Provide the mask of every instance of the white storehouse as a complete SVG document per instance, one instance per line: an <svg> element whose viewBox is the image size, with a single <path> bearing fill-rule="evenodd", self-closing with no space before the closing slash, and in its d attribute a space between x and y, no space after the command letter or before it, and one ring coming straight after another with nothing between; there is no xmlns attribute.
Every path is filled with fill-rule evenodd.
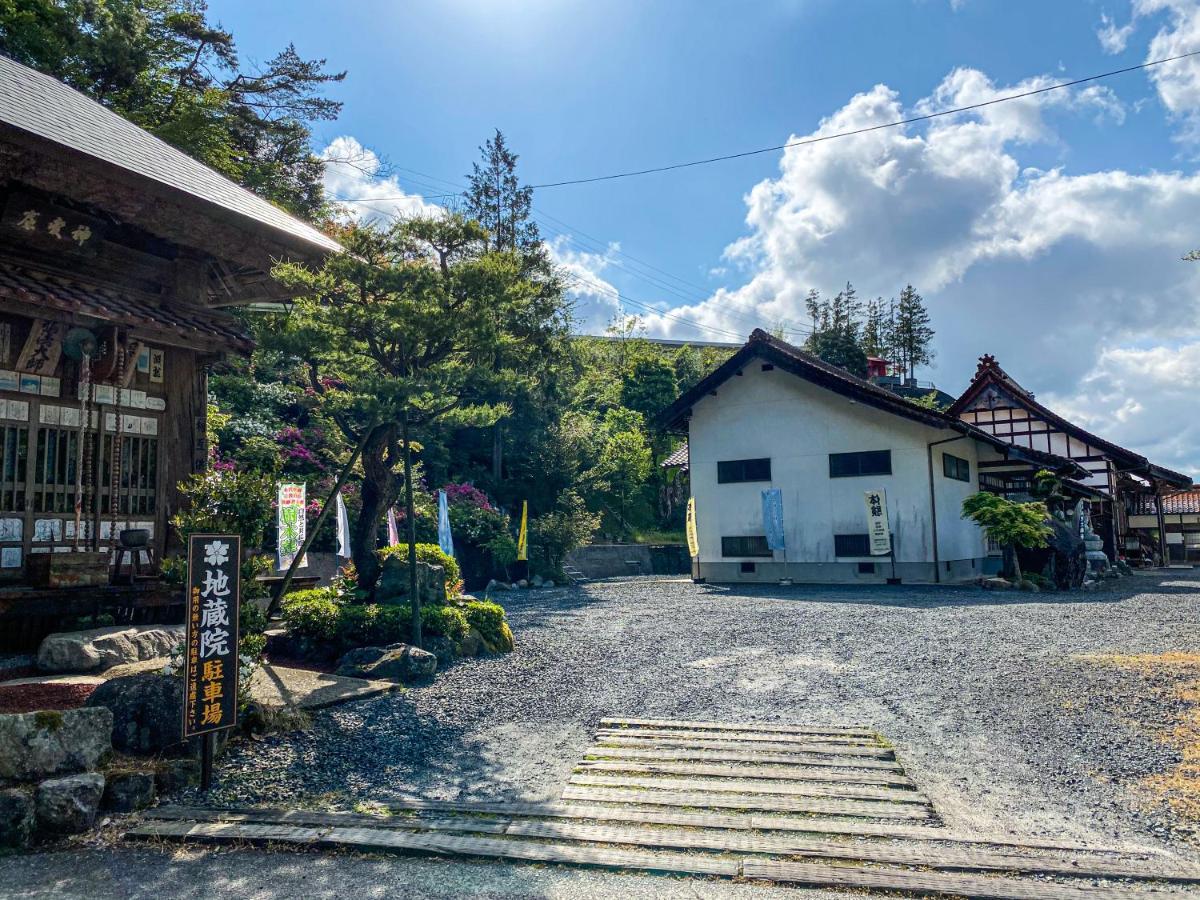
<svg viewBox="0 0 1200 900"><path fill-rule="evenodd" d="M670 428L688 436L688 462L699 550L693 565L693 576L710 581L882 582L890 577L921 582L966 580L997 569L980 528L960 515L962 501L977 491L980 462L993 472L998 466L1027 473L1046 467L1070 478L1085 474L1075 463L1037 450L1013 446L957 418L916 405L757 329L739 352L672 405L662 416ZM871 554L867 493L881 493L885 503L893 556ZM783 547L767 536L764 490L780 489Z"/></svg>

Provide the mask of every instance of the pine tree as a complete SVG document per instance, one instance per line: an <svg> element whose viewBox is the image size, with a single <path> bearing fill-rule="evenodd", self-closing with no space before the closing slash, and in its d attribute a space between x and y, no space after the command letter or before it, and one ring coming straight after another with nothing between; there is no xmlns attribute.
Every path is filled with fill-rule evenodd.
<svg viewBox="0 0 1200 900"><path fill-rule="evenodd" d="M533 189L520 183L516 170L519 157L508 148L503 134L499 129L480 149L483 164L473 162L473 172L467 176L469 185L464 194L466 216L477 221L487 229L491 248L501 250L516 250L529 261L543 263L544 251L538 227L532 216Z"/></svg>
<svg viewBox="0 0 1200 900"><path fill-rule="evenodd" d="M862 331L861 342L864 352L869 356L879 358L887 358L889 351L887 337L887 322L885 318L882 297L867 302L865 319Z"/></svg>
<svg viewBox="0 0 1200 900"><path fill-rule="evenodd" d="M930 317L921 297L910 284L906 286L901 293L895 319L894 342L901 363L909 378L915 378L915 370L918 365L925 365L932 362L933 356L931 345L935 333L930 324Z"/></svg>

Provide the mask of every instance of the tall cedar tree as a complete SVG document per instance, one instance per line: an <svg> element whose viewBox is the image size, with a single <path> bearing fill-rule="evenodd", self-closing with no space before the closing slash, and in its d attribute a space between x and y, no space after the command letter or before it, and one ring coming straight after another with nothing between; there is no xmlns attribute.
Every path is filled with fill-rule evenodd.
<svg viewBox="0 0 1200 900"><path fill-rule="evenodd" d="M813 324L813 331L805 343L805 348L828 363L841 367L859 377L867 377L867 360L860 341L860 326L861 304L851 283L847 282L846 287L831 300L822 299L817 291L811 290L806 299L806 307Z"/></svg>
<svg viewBox="0 0 1200 900"><path fill-rule="evenodd" d="M290 44L264 65L241 65L232 33L208 22L206 4L200 0L6 0L0 3L0 53L59 79L249 189L299 215L313 219L323 210L323 163L311 153L309 122L336 119L342 105L321 94L329 84L343 80L345 73L326 73L324 60L304 60Z"/></svg>
<svg viewBox="0 0 1200 900"><path fill-rule="evenodd" d="M519 156L510 150L502 132L497 128L493 137L480 147L481 161L473 163L472 172L467 176L468 186L463 195L466 215L486 228L488 244L494 249L519 253L525 275L542 285L544 297L557 307L563 304L563 289L550 261L532 212L533 188L521 184L516 169ZM508 348L510 359L496 358L494 365L497 370L508 367L543 366L550 363L549 355L555 347L516 343ZM491 427L491 473L494 486L504 479L504 420L499 420Z"/></svg>
<svg viewBox="0 0 1200 900"><path fill-rule="evenodd" d="M555 315L543 315L539 286L524 275L518 253L490 249L484 228L457 215L399 223L384 231L364 226L349 228L341 238L347 252L331 257L318 272L288 263L277 267L275 276L299 293L293 312L263 331L267 343L305 364L310 386L351 444L363 442L361 511L351 536L351 552L363 588L373 590L381 568L375 549L378 521L405 488L411 583L415 580L415 523L412 470L412 446L439 422L478 427L491 424L508 409L485 399L497 394L497 384L514 385L530 377L526 373L494 366L495 361L509 359L501 348L531 332L552 332L560 326ZM418 599L413 589L412 631L414 643L422 639Z"/></svg>
<svg viewBox="0 0 1200 900"><path fill-rule="evenodd" d="M899 298L893 335L894 344L899 361L910 378L914 378L917 365L926 365L932 362L933 356L931 345L935 332L930 323L930 317L924 305L922 298L910 284L905 287Z"/></svg>

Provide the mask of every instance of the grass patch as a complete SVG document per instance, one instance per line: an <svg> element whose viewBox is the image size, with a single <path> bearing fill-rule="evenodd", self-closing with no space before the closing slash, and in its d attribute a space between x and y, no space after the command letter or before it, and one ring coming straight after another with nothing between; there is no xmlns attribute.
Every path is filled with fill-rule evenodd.
<svg viewBox="0 0 1200 900"><path fill-rule="evenodd" d="M1180 761L1168 771L1143 778L1137 782L1137 789L1152 802L1168 806L1175 814L1191 823L1200 823L1200 652L1170 651L1157 654L1086 654L1078 658L1094 665L1115 667L1142 676L1142 688L1161 701L1164 707L1174 710L1171 724L1135 722L1138 727L1180 752Z"/></svg>

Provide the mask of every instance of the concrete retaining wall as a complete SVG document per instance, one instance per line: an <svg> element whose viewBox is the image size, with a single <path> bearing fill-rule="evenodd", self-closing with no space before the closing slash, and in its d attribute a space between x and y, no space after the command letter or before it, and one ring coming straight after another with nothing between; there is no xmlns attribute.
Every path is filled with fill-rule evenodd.
<svg viewBox="0 0 1200 900"><path fill-rule="evenodd" d="M565 561L566 565L576 568L587 578L608 578L635 575L667 575L688 574L689 570L686 549L676 545L601 544L593 544L578 549L568 554Z"/></svg>

